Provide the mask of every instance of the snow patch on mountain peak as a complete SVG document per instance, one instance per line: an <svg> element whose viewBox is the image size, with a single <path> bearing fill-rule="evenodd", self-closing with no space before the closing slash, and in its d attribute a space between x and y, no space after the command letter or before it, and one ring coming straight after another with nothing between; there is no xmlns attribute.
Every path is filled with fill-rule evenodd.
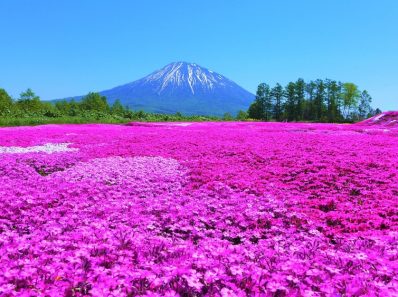
<svg viewBox="0 0 398 297"><path fill-rule="evenodd" d="M160 95L167 90L171 90L182 87L187 87L193 95L197 92L211 92L216 86L221 87L225 87L234 83L225 77L205 68L202 67L194 63L176 62L167 65L163 68L153 73L142 79L142 83L146 83L156 85L157 94Z"/></svg>

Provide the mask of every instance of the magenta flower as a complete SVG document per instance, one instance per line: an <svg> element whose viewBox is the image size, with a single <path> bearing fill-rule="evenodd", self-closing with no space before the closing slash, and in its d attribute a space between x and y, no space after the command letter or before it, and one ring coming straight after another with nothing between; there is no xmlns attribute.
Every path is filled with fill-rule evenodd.
<svg viewBox="0 0 398 297"><path fill-rule="evenodd" d="M398 130L389 126L310 124L254 123L194 123L185 125L149 124L142 125L58 125L0 129L0 296L356 296L389 296L398 294L398 153Z"/></svg>

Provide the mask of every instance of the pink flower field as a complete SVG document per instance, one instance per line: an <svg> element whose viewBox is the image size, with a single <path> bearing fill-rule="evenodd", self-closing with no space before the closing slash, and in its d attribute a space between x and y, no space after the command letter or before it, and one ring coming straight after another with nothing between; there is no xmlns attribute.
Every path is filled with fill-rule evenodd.
<svg viewBox="0 0 398 297"><path fill-rule="evenodd" d="M269 123L231 123L132 123L128 125L51 125L32 127L0 128L0 296L331 296L398 296L398 130L396 126Z"/></svg>

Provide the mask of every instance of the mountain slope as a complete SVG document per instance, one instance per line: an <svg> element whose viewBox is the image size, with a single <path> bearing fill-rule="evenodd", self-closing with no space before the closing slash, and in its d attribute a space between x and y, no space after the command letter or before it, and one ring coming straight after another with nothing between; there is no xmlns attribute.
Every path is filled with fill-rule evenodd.
<svg viewBox="0 0 398 297"><path fill-rule="evenodd" d="M192 63L180 62L172 63L157 71L139 80L107 90L100 92L100 94L107 97L109 103L111 104L117 99L134 110L142 110L150 112L169 113L180 112L184 114L215 115L221 115L227 112L235 114L240 110L246 110L254 99L254 95L250 93L229 79L217 73Z"/></svg>

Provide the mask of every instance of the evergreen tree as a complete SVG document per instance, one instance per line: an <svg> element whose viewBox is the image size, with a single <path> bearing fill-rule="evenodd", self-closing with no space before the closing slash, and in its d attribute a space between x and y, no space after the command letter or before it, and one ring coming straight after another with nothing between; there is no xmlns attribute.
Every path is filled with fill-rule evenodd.
<svg viewBox="0 0 398 297"><path fill-rule="evenodd" d="M270 89L269 85L265 83L261 83L258 87L256 95L256 100L258 103L260 108L261 118L263 120L267 121L271 119L272 111L272 103L271 98Z"/></svg>
<svg viewBox="0 0 398 297"><path fill-rule="evenodd" d="M296 104L295 87L295 83L291 82L285 87L285 94L286 100L285 107L286 119L289 121L294 121L296 118L296 109L295 111Z"/></svg>
<svg viewBox="0 0 398 297"><path fill-rule="evenodd" d="M371 116L374 112L370 106L371 98L367 91L360 92L355 84L351 83L342 83L334 80L328 79L323 80L319 79L306 83L303 79L299 79L295 82L290 82L283 88L280 84L276 84L271 90L267 84L260 84L257 91L257 95L255 100L251 105L248 111L249 118L266 120L273 119L277 121L281 121L285 119L289 121L302 121L329 122L356 121Z"/></svg>
<svg viewBox="0 0 398 297"><path fill-rule="evenodd" d="M338 98L340 98L340 90L339 85L336 81L328 79L326 79L324 85L325 83L326 91L326 101L327 117L327 121L330 122L337 122L341 120L340 114L339 112L338 105L339 101Z"/></svg>
<svg viewBox="0 0 398 297"><path fill-rule="evenodd" d="M249 108L248 112L249 116L250 117L254 119L259 119L267 121L271 119L272 113L272 101L270 91L270 87L265 83L260 83L257 89L255 101L253 103Z"/></svg>
<svg viewBox="0 0 398 297"><path fill-rule="evenodd" d="M337 83L338 95L336 99L337 105L337 110L339 118L339 121L344 121L343 110L343 94L342 96L343 88L343 83L339 81Z"/></svg>
<svg viewBox="0 0 398 297"><path fill-rule="evenodd" d="M377 108L372 112L374 113L370 116L375 116L381 114L382 112L383 111L378 108Z"/></svg>
<svg viewBox="0 0 398 297"><path fill-rule="evenodd" d="M284 91L282 86L278 83L277 83L274 88L271 89L271 94L272 104L273 108L272 109L273 113L273 117L276 121L280 121L283 119L283 115L284 109L283 110L284 101L283 103L284 97Z"/></svg>
<svg viewBox="0 0 398 297"><path fill-rule="evenodd" d="M262 119L263 115L263 111L262 106L261 106L259 101L255 100L250 106L248 110L248 117L252 119Z"/></svg>
<svg viewBox="0 0 398 297"><path fill-rule="evenodd" d="M271 95L271 91L269 85L266 84L262 87L264 87L264 103L263 101L264 109L264 114L263 119L266 121L268 121L272 119L273 108Z"/></svg>
<svg viewBox="0 0 398 297"><path fill-rule="evenodd" d="M325 108L324 106L325 96L325 86L323 80L319 79L315 81L316 88L315 91L314 104L313 102L314 108L314 120L317 121L322 121L323 119L324 112Z"/></svg>
<svg viewBox="0 0 398 297"><path fill-rule="evenodd" d="M295 106L294 119L297 121L301 121L303 120L304 112L303 107L304 109L305 91L305 83L303 79L299 78L296 82L295 85Z"/></svg>
<svg viewBox="0 0 398 297"><path fill-rule="evenodd" d="M307 120L311 121L315 119L314 104L316 85L315 81L310 81L310 82L306 84L305 90L306 96L306 100L304 108L304 119Z"/></svg>

